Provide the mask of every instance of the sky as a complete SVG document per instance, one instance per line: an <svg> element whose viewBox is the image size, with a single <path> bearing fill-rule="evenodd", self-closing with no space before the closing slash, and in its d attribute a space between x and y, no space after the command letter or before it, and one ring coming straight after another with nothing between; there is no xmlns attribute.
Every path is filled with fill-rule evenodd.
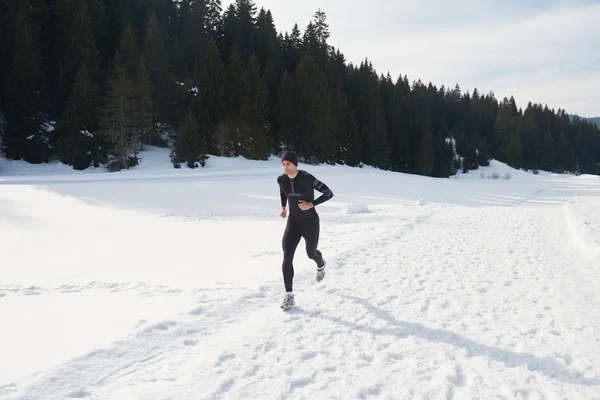
<svg viewBox="0 0 600 400"><path fill-rule="evenodd" d="M271 10L278 32L290 31L297 22L302 33L318 8L326 13L331 35L329 43L340 49L348 61L357 64L367 57L379 73L390 74L395 79L406 74L410 81L421 79L425 84L430 82L438 87L459 85L463 92L477 90L481 93L493 92L499 100L513 95L519 106L525 108L529 101L585 117L600 117L600 0L521 1L509 0L500 2L492 0L375 0L351 2L344 0L316 1L254 0L258 10L262 7ZM227 7L233 1L224 0L223 7Z"/></svg>

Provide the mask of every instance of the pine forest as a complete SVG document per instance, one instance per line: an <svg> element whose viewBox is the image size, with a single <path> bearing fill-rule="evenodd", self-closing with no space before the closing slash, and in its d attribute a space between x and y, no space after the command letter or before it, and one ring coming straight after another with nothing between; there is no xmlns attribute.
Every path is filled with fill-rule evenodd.
<svg viewBox="0 0 600 400"><path fill-rule="evenodd" d="M488 165L492 158L516 168L559 172L600 174L600 129L593 122L530 101L525 109L518 108L514 97L497 99L494 94L421 82L419 78L378 73L366 54L360 64L348 63L341 49L329 45L330 29L325 12L317 9L310 21L278 29L270 11L258 7L253 0L238 0L225 8L219 0L6 0L0 3L0 150L7 159L41 163L57 160L79 170L94 166L116 171L140 164L139 154L147 145L169 147L174 168L203 167L211 155L263 160L286 149L296 151L304 162L371 166L387 170L437 177L446 177Z"/></svg>

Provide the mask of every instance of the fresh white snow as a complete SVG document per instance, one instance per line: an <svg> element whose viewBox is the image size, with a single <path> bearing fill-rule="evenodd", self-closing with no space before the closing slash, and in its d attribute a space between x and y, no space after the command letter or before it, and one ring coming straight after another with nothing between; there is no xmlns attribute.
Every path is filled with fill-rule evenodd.
<svg viewBox="0 0 600 400"><path fill-rule="evenodd" d="M211 156L204 169L172 169L167 150L149 147L142 155L143 163L134 169L111 174L99 168L79 172L59 164L32 165L0 159L0 399L355 399L600 399L600 177L518 172L495 160L489 167L443 180L363 168L300 165L332 188L335 198L317 207L321 218L320 248L328 262L325 281L315 282L316 269L300 242L295 259L296 307L284 312L278 307L283 295L281 237L286 222L281 217L276 177L283 172L276 157L264 162Z"/></svg>

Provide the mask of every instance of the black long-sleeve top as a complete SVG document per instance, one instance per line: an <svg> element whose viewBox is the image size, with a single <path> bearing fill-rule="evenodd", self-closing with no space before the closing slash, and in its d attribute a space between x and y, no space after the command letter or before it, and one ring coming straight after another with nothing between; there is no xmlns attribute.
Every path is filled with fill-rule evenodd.
<svg viewBox="0 0 600 400"><path fill-rule="evenodd" d="M291 179L284 173L276 178L280 188L281 204L284 208L289 200L289 214L290 218L314 218L317 214L315 208L318 205L332 198L333 194L329 187L309 173L300 169L295 178ZM298 205L299 200L303 200L307 202L312 202L315 207L308 210L302 211ZM314 189L323 194L314 200Z"/></svg>

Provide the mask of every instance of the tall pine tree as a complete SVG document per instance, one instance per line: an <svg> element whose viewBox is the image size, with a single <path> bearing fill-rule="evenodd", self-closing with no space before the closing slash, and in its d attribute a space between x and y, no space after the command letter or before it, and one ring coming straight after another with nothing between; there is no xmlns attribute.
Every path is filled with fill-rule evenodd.
<svg viewBox="0 0 600 400"><path fill-rule="evenodd" d="M24 160L33 163L48 162L51 155L51 134L48 130L47 120L50 103L46 89L45 74L40 48L39 33L31 17L24 17L22 23L18 28L13 48L11 72L7 87L7 94L5 118L6 124L3 130L2 143L2 150L8 159Z"/></svg>
<svg viewBox="0 0 600 400"><path fill-rule="evenodd" d="M129 77L119 51L117 51L107 86L107 92L99 119L100 125L99 133L101 139L109 143L107 166L110 171L117 171L137 165L139 161L137 156L139 146L138 127L140 122L136 118L135 92L132 81Z"/></svg>
<svg viewBox="0 0 600 400"><path fill-rule="evenodd" d="M174 144L174 148L171 154L172 163L176 168L180 168L181 164L184 163L190 168L196 168L200 166L204 167L207 158L205 144L203 136L199 130L193 110L189 107Z"/></svg>
<svg viewBox="0 0 600 400"><path fill-rule="evenodd" d="M155 108L158 121L164 124L168 123L172 125L176 125L175 110L176 105L173 100L174 94L174 86L169 55L164 42L164 34L161 29L156 15L152 13L149 18L146 29L145 42L143 48L143 53L152 86L152 90L155 94ZM155 145L162 145L158 131L154 131L150 139L149 143Z"/></svg>
<svg viewBox="0 0 600 400"><path fill-rule="evenodd" d="M219 151L216 139L216 131L219 121L223 118L224 112L224 70L217 44L212 38L208 42L200 67L196 67L196 71L192 78L192 84L195 95L193 103L193 108L199 129L202 133L208 152L213 154Z"/></svg>
<svg viewBox="0 0 600 400"><path fill-rule="evenodd" d="M304 56L301 60L296 72L299 92L298 107L302 124L302 133L300 154L308 162L335 162L338 144L332 140L336 139L331 135L331 129L333 125L332 110L332 96L326 80L325 73L320 69L312 56Z"/></svg>
<svg viewBox="0 0 600 400"><path fill-rule="evenodd" d="M146 66L145 58L142 53L140 57L134 84L135 118L137 121L137 135L139 142L139 149L144 150L144 144L150 144L156 142L157 117L156 116L154 94L148 70Z"/></svg>
<svg viewBox="0 0 600 400"><path fill-rule="evenodd" d="M98 112L100 104L100 96L98 85L93 82L91 70L84 61L77 74L75 84L66 105L65 110L58 121L56 129L58 136L57 154L60 161L73 167L78 170L87 169L90 165L99 166L101 162L99 150L100 144L97 139L98 117Z"/></svg>
<svg viewBox="0 0 600 400"><path fill-rule="evenodd" d="M269 121L268 94L267 85L263 77L261 76L258 58L253 54L250 58L244 74L244 101L241 110L238 128L240 131L240 136L241 154L247 158L263 160L267 159L272 145L269 140Z"/></svg>
<svg viewBox="0 0 600 400"><path fill-rule="evenodd" d="M223 119L219 123L217 136L221 155L225 155L238 156L242 154L241 141L242 143L242 132L240 128L241 123L240 119L242 106L244 106L246 89L245 90L244 70L245 70L240 53L234 48L230 54L225 72L224 87Z"/></svg>

